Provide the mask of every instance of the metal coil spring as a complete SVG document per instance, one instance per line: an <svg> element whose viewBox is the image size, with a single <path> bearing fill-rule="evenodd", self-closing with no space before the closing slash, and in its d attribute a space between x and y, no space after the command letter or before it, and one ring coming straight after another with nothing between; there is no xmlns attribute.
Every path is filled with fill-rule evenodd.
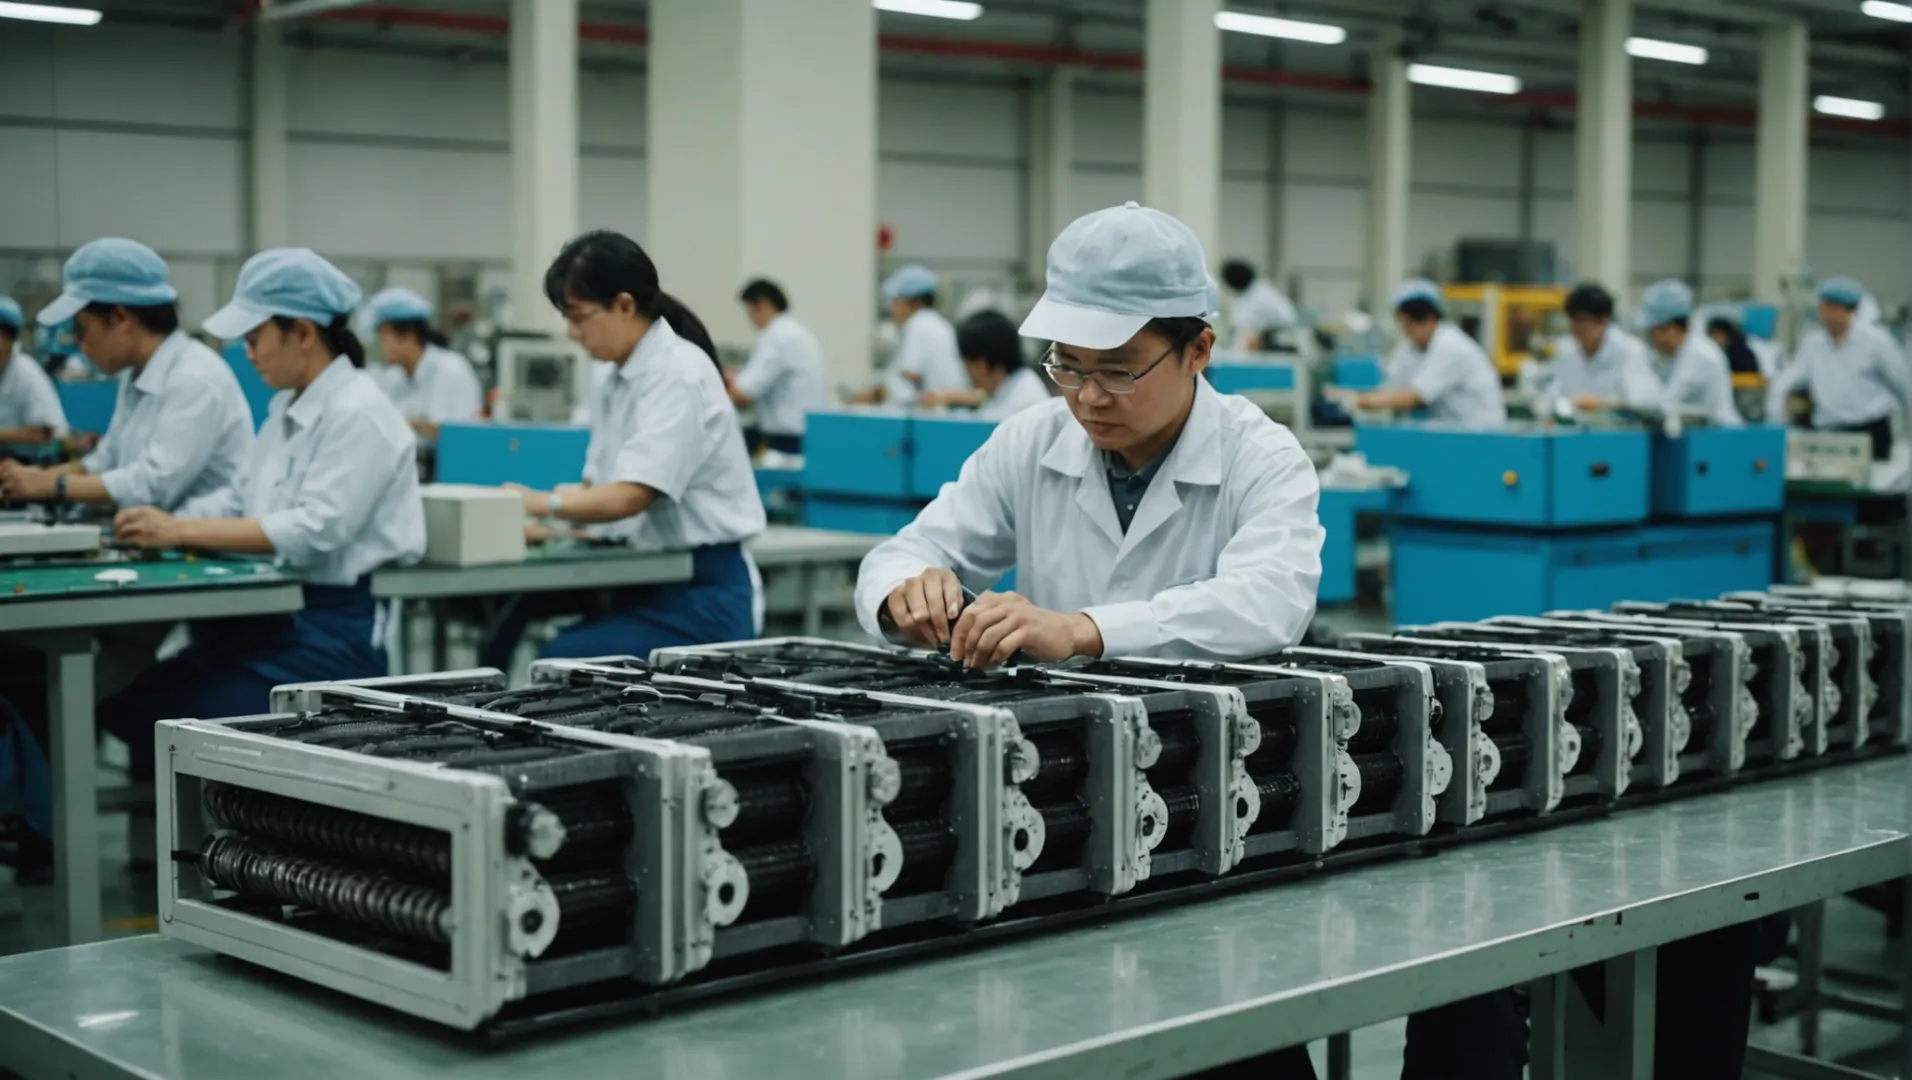
<svg viewBox="0 0 1912 1080"><path fill-rule="evenodd" d="M1498 751L1501 763L1500 771L1489 790L1496 791L1524 786L1526 768L1533 751L1531 740L1524 732L1490 732L1490 738Z"/></svg>
<svg viewBox="0 0 1912 1080"><path fill-rule="evenodd" d="M1355 755L1354 761L1362 781L1361 793L1351 813L1364 814L1382 812L1391 806L1406 777L1406 769L1400 758L1390 752Z"/></svg>
<svg viewBox="0 0 1912 1080"><path fill-rule="evenodd" d="M745 870L749 884L749 896L740 919L747 921L795 913L803 908L816 872L816 861L807 844L800 841L784 841L731 850Z"/></svg>
<svg viewBox="0 0 1912 1080"><path fill-rule="evenodd" d="M1291 773L1276 773L1253 778L1259 792L1261 805L1260 812L1250 830L1251 835L1280 831L1288 826L1301 801L1302 790L1299 778Z"/></svg>
<svg viewBox="0 0 1912 1080"><path fill-rule="evenodd" d="M1034 794L1077 790L1089 775L1089 760L1074 732L1052 730L1029 734L1029 739L1038 749L1040 761L1036 776L1022 785L1023 791Z"/></svg>
<svg viewBox="0 0 1912 1080"><path fill-rule="evenodd" d="M1500 680L1490 685L1494 700L1494 706L1490 715L1482 725L1483 730L1495 732L1521 729L1530 706L1524 681Z"/></svg>
<svg viewBox="0 0 1912 1080"><path fill-rule="evenodd" d="M933 745L895 749L890 753L899 768L900 778L899 794L887 810L893 816L909 811L935 809L946 802L953 788L953 780L947 755L942 748Z"/></svg>
<svg viewBox="0 0 1912 1080"><path fill-rule="evenodd" d="M1257 750L1246 760L1252 771L1269 771L1285 766L1292 756L1298 742L1299 730L1291 710L1273 704L1251 707L1250 712L1261 728L1261 741Z"/></svg>
<svg viewBox="0 0 1912 1080"><path fill-rule="evenodd" d="M800 830L808 816L809 795L801 779L793 775L752 775L745 773L726 777L733 783L737 792L738 813L736 819L722 831L726 846L733 846L774 838L783 838Z"/></svg>
<svg viewBox="0 0 1912 1080"><path fill-rule="evenodd" d="M1168 814L1164 836L1158 852L1167 852L1187 847L1200 813L1200 799L1198 789L1191 785L1181 785L1159 790L1168 810Z"/></svg>
<svg viewBox="0 0 1912 1080"><path fill-rule="evenodd" d="M444 875L450 873L450 836L439 831L221 783L208 783L204 789L204 804L216 823L224 827L263 839L353 859L362 859Z"/></svg>
<svg viewBox="0 0 1912 1080"><path fill-rule="evenodd" d="M1194 718L1187 713L1178 711L1150 718L1150 726L1159 736L1161 748L1157 761L1148 771L1150 775L1177 776L1184 774L1196 764L1201 750L1201 742L1195 728Z"/></svg>
<svg viewBox="0 0 1912 1080"><path fill-rule="evenodd" d="M625 921L635 906L637 895L636 884L628 876L597 871L583 871L574 873L545 875L545 880L558 904L560 925L566 932Z"/></svg>
<svg viewBox="0 0 1912 1080"><path fill-rule="evenodd" d="M1081 849L1093 828L1093 821L1087 806L1080 798L1069 796L1054 800L1035 803L1034 808L1044 821L1045 837L1042 854L1028 872L1033 873L1076 866L1081 863Z"/></svg>
<svg viewBox="0 0 1912 1080"><path fill-rule="evenodd" d="M940 817L926 817L912 820L890 820L891 824L899 839L902 852L902 869L896 881L884 895L898 897L942 888L957 851L957 837L946 820Z"/></svg>
<svg viewBox="0 0 1912 1080"><path fill-rule="evenodd" d="M1399 728L1399 717L1394 707L1391 690L1383 694L1364 695L1357 701L1361 712L1360 724L1349 740L1350 752L1372 751L1392 745Z"/></svg>
<svg viewBox="0 0 1912 1080"><path fill-rule="evenodd" d="M560 819L565 829L564 842L556 858L562 862L575 862L582 858L627 846L633 831L633 823L628 803L614 785L587 785L583 786L538 791L528 797Z"/></svg>
<svg viewBox="0 0 1912 1080"><path fill-rule="evenodd" d="M216 887L253 895L261 895L323 912L354 923L418 941L449 944L452 932L450 894L330 860L279 853L232 835L210 836L201 849L200 867L208 881Z"/></svg>

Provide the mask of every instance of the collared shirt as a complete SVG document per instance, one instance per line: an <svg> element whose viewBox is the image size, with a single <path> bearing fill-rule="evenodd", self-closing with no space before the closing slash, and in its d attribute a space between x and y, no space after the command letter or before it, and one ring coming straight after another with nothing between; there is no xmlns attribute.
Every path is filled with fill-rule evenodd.
<svg viewBox="0 0 1912 1080"><path fill-rule="evenodd" d="M1054 611L1086 613L1098 624L1106 654L1237 660L1266 655L1299 641L1314 612L1323 532L1316 515L1318 488L1315 469L1293 435L1244 398L1219 393L1197 379L1195 402L1179 440L1163 461L1126 532L1121 526L1101 457L1062 399L1024 411L1002 424L913 523L872 550L860 567L855 602L860 623L878 635L878 611L896 585L932 567L950 568L970 589L985 590L1013 565L1020 590L1035 604Z"/></svg>
<svg viewBox="0 0 1912 1080"><path fill-rule="evenodd" d="M975 411L979 419L1003 420L1027 408L1045 403L1053 397L1043 376L1034 368L1024 366L1010 373Z"/></svg>
<svg viewBox="0 0 1912 1080"><path fill-rule="evenodd" d="M1177 432L1176 439L1138 470L1130 469L1125 461L1117 454L1104 452L1104 463L1116 516L1122 532L1126 534L1130 527L1136 510L1145 497L1150 484L1177 443L1181 433Z"/></svg>
<svg viewBox="0 0 1912 1080"><path fill-rule="evenodd" d="M926 390L968 390L971 384L961 360L954 327L935 309L924 307L912 314L901 326L898 347L885 373L885 385L890 403L911 404Z"/></svg>
<svg viewBox="0 0 1912 1080"><path fill-rule="evenodd" d="M414 459L415 438L407 423L370 376L338 356L299 395L282 390L272 399L248 473L242 498L226 511L257 520L274 549L276 561L312 584L348 586L382 566L416 563L424 554L426 538L423 510Z"/></svg>
<svg viewBox="0 0 1912 1080"><path fill-rule="evenodd" d="M68 430L67 421L53 381L34 357L16 348L0 370L0 429L44 427L57 437Z"/></svg>
<svg viewBox="0 0 1912 1080"><path fill-rule="evenodd" d="M1292 301L1271 282L1263 278L1256 278L1235 301L1232 311L1236 350L1246 350L1249 336L1259 336L1259 348L1266 352L1273 343L1269 335L1276 329L1297 325L1300 317Z"/></svg>
<svg viewBox="0 0 1912 1080"><path fill-rule="evenodd" d="M466 357L447 348L428 344L414 370L409 374L399 365L389 364L377 382L407 419L423 420L434 424L475 418L483 410L483 391L470 362Z"/></svg>
<svg viewBox="0 0 1912 1080"><path fill-rule="evenodd" d="M1405 339L1399 344L1390 360L1387 387L1413 390L1419 397L1429 419L1481 427L1497 427L1505 423L1506 413L1499 375L1481 347L1459 327L1442 320L1424 351Z"/></svg>
<svg viewBox="0 0 1912 1080"><path fill-rule="evenodd" d="M254 442L251 410L231 369L219 355L179 330L166 337L140 371L122 371L115 409L109 428L94 451L82 460L87 473L99 476L113 502L122 508L152 506L183 516L217 516L204 508L229 503L228 497L247 473Z"/></svg>
<svg viewBox="0 0 1912 1080"><path fill-rule="evenodd" d="M1887 331L1875 324L1855 320L1843 340L1835 342L1824 328L1815 328L1801 337L1793 360L1774 377L1768 389L1767 415L1779 423L1785 415L1785 400L1790 393L1803 392L1812 397L1814 426L1821 429L1859 427L1904 411L1908 401L1908 376L1905 356Z"/></svg>
<svg viewBox="0 0 1912 1080"><path fill-rule="evenodd" d="M827 406L827 389L820 346L813 333L786 312L779 315L761 330L748 360L736 377L737 387L751 399L758 427L767 434L802 436L805 430L805 413Z"/></svg>
<svg viewBox="0 0 1912 1080"><path fill-rule="evenodd" d="M1608 325L1599 348L1591 358L1587 358L1571 334L1560 339L1553 363L1553 377L1546 394L1547 400L1572 400L1582 395L1590 394L1632 409L1654 408L1661 400L1661 385L1649 361L1645 344L1616 325Z"/></svg>
<svg viewBox="0 0 1912 1080"><path fill-rule="evenodd" d="M1730 366L1723 350L1704 333L1689 332L1683 344L1670 362L1662 397L1662 405L1665 411L1702 409L1713 425L1723 427L1741 427L1744 423L1735 401Z"/></svg>
<svg viewBox="0 0 1912 1080"><path fill-rule="evenodd" d="M636 517L592 527L595 534L626 540L640 550L675 550L747 540L765 528L765 513L735 411L725 390L721 375L704 351L677 335L667 320L656 319L630 355L592 400L585 478L593 484L624 482L641 484L656 492L656 500Z"/></svg>

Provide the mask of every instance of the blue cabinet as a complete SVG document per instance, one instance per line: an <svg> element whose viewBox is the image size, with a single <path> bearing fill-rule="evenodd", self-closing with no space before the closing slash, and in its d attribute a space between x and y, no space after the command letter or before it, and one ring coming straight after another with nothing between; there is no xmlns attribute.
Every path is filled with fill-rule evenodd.
<svg viewBox="0 0 1912 1080"><path fill-rule="evenodd" d="M969 457L986 442L997 426L997 421L960 416L918 416L910 420L910 495L926 501L937 496L944 484L955 480Z"/></svg>
<svg viewBox="0 0 1912 1080"><path fill-rule="evenodd" d="M517 423L499 424L478 421L446 422L440 426L436 458L436 477L439 482L490 485L516 483L538 490L550 490L560 484L577 483L582 479L590 433L585 428L556 424Z"/></svg>
<svg viewBox="0 0 1912 1080"><path fill-rule="evenodd" d="M909 449L911 415L900 410L845 410L808 413L806 420L803 484L807 495L818 493L893 499L909 498L912 488Z"/></svg>
<svg viewBox="0 0 1912 1080"><path fill-rule="evenodd" d="M1653 441L1653 513L1661 517L1710 517L1753 514L1776 515L1784 510L1786 431L1781 427L1760 425L1736 429L1704 428L1687 431L1675 439L1656 434Z"/></svg>
<svg viewBox="0 0 1912 1080"><path fill-rule="evenodd" d="M1359 427L1356 445L1372 463L1400 467L1409 473L1409 485L1396 508L1403 517L1527 528L1581 527L1639 522L1647 517L1649 506L1649 436L1643 431L1601 431L1577 429L1482 431L1412 424Z"/></svg>

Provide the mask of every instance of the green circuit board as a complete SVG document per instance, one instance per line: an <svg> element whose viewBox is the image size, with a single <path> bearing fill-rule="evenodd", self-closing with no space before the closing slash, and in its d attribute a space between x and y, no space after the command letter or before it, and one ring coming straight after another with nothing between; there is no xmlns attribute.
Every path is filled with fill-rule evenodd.
<svg viewBox="0 0 1912 1080"><path fill-rule="evenodd" d="M135 552L104 550L96 556L0 561L0 603L15 598L44 598L50 594L70 595L218 586L286 578L268 560L196 555L176 552ZM99 580L99 573L117 570L130 571L138 575L135 580L123 583Z"/></svg>

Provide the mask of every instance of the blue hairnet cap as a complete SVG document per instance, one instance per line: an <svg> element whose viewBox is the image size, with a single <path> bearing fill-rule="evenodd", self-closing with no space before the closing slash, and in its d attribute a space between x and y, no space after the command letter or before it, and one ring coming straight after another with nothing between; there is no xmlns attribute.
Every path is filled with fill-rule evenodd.
<svg viewBox="0 0 1912 1080"><path fill-rule="evenodd" d="M61 294L38 312L37 321L46 327L69 321L90 303L148 306L175 302L178 294L169 281L167 264L153 249L130 239L110 237L94 240L80 247L65 263L62 271L63 287Z"/></svg>
<svg viewBox="0 0 1912 1080"><path fill-rule="evenodd" d="M882 294L886 300L911 299L933 295L939 283L939 277L928 268L917 264L909 264L895 270L881 285Z"/></svg>
<svg viewBox="0 0 1912 1080"><path fill-rule="evenodd" d="M1111 349L1125 344L1153 318L1206 317L1214 308L1204 252L1195 234L1175 217L1133 202L1095 212L1073 221L1052 244L1047 255L1046 290L1019 330L1021 335L1091 349Z"/></svg>
<svg viewBox="0 0 1912 1080"><path fill-rule="evenodd" d="M387 323L419 320L430 321L436 313L433 305L418 292L399 286L392 286L381 290L367 299L364 306L369 312L371 325L375 327Z"/></svg>
<svg viewBox="0 0 1912 1080"><path fill-rule="evenodd" d="M1391 307L1397 310L1405 304L1415 301L1423 301L1432 305L1438 312L1445 313L1445 302L1439 286L1431 280L1424 278L1412 278L1399 285L1393 296Z"/></svg>
<svg viewBox="0 0 1912 1080"><path fill-rule="evenodd" d="M237 279L233 300L201 324L207 333L226 340L241 338L274 316L308 319L324 327L341 315L352 313L363 295L358 285L328 261L309 249L284 248L265 251L252 256L243 266Z"/></svg>
<svg viewBox="0 0 1912 1080"><path fill-rule="evenodd" d="M1849 277L1835 276L1824 280L1819 284L1818 295L1820 300L1855 309L1862 303L1865 293L1863 286L1856 280Z"/></svg>
<svg viewBox="0 0 1912 1080"><path fill-rule="evenodd" d="M1694 308L1694 299L1692 289L1682 281L1667 278L1650 286L1644 292L1640 305L1640 312L1645 326L1650 328L1683 321L1690 317Z"/></svg>
<svg viewBox="0 0 1912 1080"><path fill-rule="evenodd" d="M9 327L16 331L20 330L24 325L24 314L20 304L10 296L0 296L0 326Z"/></svg>

